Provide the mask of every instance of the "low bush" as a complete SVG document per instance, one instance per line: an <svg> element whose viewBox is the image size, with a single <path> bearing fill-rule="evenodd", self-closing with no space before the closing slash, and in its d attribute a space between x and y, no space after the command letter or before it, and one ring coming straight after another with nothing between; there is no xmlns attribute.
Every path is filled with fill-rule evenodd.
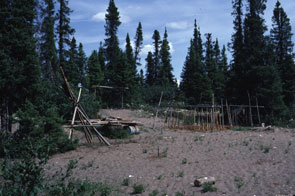
<svg viewBox="0 0 295 196"><path fill-rule="evenodd" d="M124 139L129 138L133 135L126 129L121 128L123 127L114 127L106 126L102 126L102 127L97 130L102 134L102 135L111 139Z"/></svg>

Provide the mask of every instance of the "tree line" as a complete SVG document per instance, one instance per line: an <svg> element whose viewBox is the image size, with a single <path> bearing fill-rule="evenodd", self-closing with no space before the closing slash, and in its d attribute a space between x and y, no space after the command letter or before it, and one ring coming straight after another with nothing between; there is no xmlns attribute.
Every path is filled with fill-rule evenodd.
<svg viewBox="0 0 295 196"><path fill-rule="evenodd" d="M59 68L63 69L74 91L78 92L78 85L83 87L82 100L88 113L94 115L100 107L121 107L122 103L126 107L140 107L147 104L156 104L162 91L164 101L194 105L201 103L211 103L213 93L217 103L226 99L231 103L240 104L248 104L248 94L252 100L256 99L265 106L266 119L270 122L281 120L292 119L294 112L295 76L292 36L290 20L278 0L275 6L272 18L272 26L268 36L263 15L266 5L266 0L233 0L233 7L234 27L231 42L227 45L233 57L229 63L226 53L227 46L219 46L218 38L214 38L211 33L206 33L202 41L201 29L195 19L194 27L182 71L180 85L178 86L173 70L168 32L166 27L162 35L158 30L154 30L152 38L153 50L148 53L145 59L145 65L141 65L141 51L143 47L143 34L141 21L139 22L133 39L127 32L124 49L119 47L118 30L120 26L120 14L114 0L110 0L105 17L105 39L98 44L98 49L92 51L88 58L85 54L82 43L78 43L74 36L75 30L71 27L70 18L71 10L68 5L70 0L39 0L2 0L0 10L1 17L0 40L1 47L0 54L0 91L1 95L0 100L1 130L11 130L12 123L18 119L16 113L27 108L35 108L39 115L46 118L51 110L52 115L66 119L71 116L72 109Z"/></svg>

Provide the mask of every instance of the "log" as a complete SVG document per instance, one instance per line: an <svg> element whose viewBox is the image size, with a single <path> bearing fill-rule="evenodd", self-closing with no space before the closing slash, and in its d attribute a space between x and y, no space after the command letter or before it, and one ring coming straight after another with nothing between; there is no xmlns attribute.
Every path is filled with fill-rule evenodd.
<svg viewBox="0 0 295 196"><path fill-rule="evenodd" d="M199 178L194 181L194 185L197 187L201 187L202 185L207 183L214 184L215 184L216 180L214 177L203 177Z"/></svg>

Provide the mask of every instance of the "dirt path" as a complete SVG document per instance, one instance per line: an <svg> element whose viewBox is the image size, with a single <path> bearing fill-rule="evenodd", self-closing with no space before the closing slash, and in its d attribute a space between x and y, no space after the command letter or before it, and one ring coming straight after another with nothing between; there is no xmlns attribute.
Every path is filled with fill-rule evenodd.
<svg viewBox="0 0 295 196"><path fill-rule="evenodd" d="M173 196L178 192L186 196L201 195L274 195L282 194L286 195L295 194L295 130L277 129L273 132L229 131L223 131L211 133L207 133L173 130L169 130L163 127L163 122L159 121L156 131L151 129L153 122L152 114L141 111L121 110L101 110L102 116L113 116L136 120L143 122L142 132L131 139L123 140L110 140L113 146L109 147L97 145L81 145L77 150L53 156L49 161L47 168L50 174L56 171L61 167L65 167L70 159L79 159L78 166L74 172L74 176L96 182L104 182L112 185L119 190L120 195L129 195L133 191L132 184L143 184L146 191L140 195L148 195L154 190L158 190L159 195L167 194ZM216 184L217 192L201 193L202 188L193 187L194 178L202 176L214 176L217 180ZM124 179L130 179L129 187L121 185ZM84 136L75 133L79 138Z"/></svg>

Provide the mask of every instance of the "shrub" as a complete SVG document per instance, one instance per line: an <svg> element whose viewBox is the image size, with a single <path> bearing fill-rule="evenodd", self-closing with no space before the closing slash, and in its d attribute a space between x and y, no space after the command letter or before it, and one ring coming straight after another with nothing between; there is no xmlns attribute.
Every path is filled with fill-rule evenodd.
<svg viewBox="0 0 295 196"><path fill-rule="evenodd" d="M123 179L122 186L129 186L129 180L130 179L127 178Z"/></svg>
<svg viewBox="0 0 295 196"><path fill-rule="evenodd" d="M214 185L211 183L204 183L202 187L202 191L203 193L210 192L216 192L217 190L216 186L215 188Z"/></svg>
<svg viewBox="0 0 295 196"><path fill-rule="evenodd" d="M140 185L134 184L133 186L133 190L132 194L140 194L144 192L145 190L143 185L141 183Z"/></svg>
<svg viewBox="0 0 295 196"><path fill-rule="evenodd" d="M131 137L131 133L126 129L124 129L120 127L119 128L117 127L103 126L98 129L98 130L102 135L111 139L124 139L129 138Z"/></svg>

